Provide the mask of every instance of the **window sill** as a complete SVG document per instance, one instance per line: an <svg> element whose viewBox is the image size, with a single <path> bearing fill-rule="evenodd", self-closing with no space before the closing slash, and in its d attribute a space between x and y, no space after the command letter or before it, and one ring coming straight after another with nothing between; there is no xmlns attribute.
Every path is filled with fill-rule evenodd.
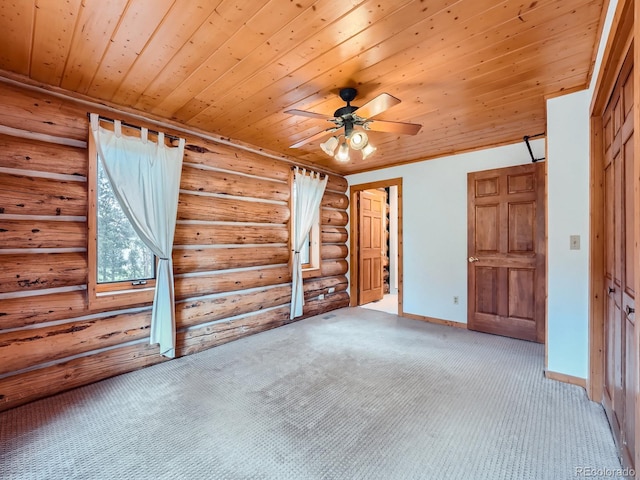
<svg viewBox="0 0 640 480"><path fill-rule="evenodd" d="M127 307L144 304L152 304L155 292L155 286L150 287L102 292L89 292L89 296L88 300L90 308L100 308Z"/></svg>
<svg viewBox="0 0 640 480"><path fill-rule="evenodd" d="M320 266L315 268L311 268L303 269L302 272L302 277L303 279L320 277L322 275Z"/></svg>

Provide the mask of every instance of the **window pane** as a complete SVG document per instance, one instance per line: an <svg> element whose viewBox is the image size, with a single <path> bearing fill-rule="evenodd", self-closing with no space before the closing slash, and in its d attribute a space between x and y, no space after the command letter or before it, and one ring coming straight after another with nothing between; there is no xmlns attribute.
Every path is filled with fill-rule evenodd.
<svg viewBox="0 0 640 480"><path fill-rule="evenodd" d="M311 263L310 256L310 235L308 234L305 240L304 246L303 247L300 253L301 259L301 264L304 265L309 264Z"/></svg>
<svg viewBox="0 0 640 480"><path fill-rule="evenodd" d="M97 283L103 283L129 281L155 278L155 261L153 253L140 239L123 212L117 200L114 195L107 177L100 162L98 160L97 223L98 234L97 249Z"/></svg>

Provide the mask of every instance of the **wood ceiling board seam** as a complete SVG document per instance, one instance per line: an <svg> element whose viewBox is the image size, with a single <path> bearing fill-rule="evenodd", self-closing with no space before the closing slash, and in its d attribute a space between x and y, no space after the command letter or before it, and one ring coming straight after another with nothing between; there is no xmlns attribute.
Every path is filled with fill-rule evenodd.
<svg viewBox="0 0 640 480"><path fill-rule="evenodd" d="M290 26L290 22L246 56L239 61L236 65L225 71L217 78L210 82L206 88L196 95L192 101L186 103L173 114L178 118L183 118L186 122L201 110L190 105L190 103L197 106L204 104L210 106L212 100L218 97L221 92L232 92L237 85L239 77L246 81L250 81L264 65L278 62L283 55L279 52L284 50L283 45L290 49L295 47L312 36L309 32L316 33L318 25L314 25L311 18L307 21L303 16L319 17L326 21L329 16L323 14L325 9L333 12L333 18L340 18L352 8L361 4L364 0L353 1L349 4L343 0L332 0L337 6L327 1L320 1L315 3L295 18L296 23L305 25L303 30L293 30ZM261 62L255 62L253 58L260 58ZM345 10L336 9L341 5ZM302 37L302 40L297 40L296 37ZM278 36L283 38L273 38ZM314 9L319 4L318 8Z"/></svg>
<svg viewBox="0 0 640 480"><path fill-rule="evenodd" d="M309 5L305 8L299 3L290 2L279 8L274 8L273 3L280 0L270 0L262 7L230 37L208 57L161 102L152 109L154 113L173 118L180 121L185 121L178 113L190 100L200 109L206 102L196 96L208 87L212 80L218 78L235 65L254 51L272 35L273 30L277 31L301 13L301 9L309 8L314 0L306 0ZM263 28L264 32L258 31L251 27L250 23L261 23L269 28ZM275 11L279 12L279 17L285 24L281 25L268 19L273 17ZM283 11L287 14L283 18Z"/></svg>
<svg viewBox="0 0 640 480"><path fill-rule="evenodd" d="M316 45L314 39L316 35L324 30L326 30L336 22L332 22L326 27L319 31L315 32L313 36L309 35L305 36L304 40L295 44L295 51L289 55L297 59L301 57L300 50L305 47L300 47L301 44L308 43L310 44L308 48L310 51L314 51L318 49L318 45ZM353 11L349 11L340 15L337 21L343 21L347 24L351 23L351 17L359 18L364 16L360 15L359 11L367 8L363 2L353 2L355 7ZM291 58L284 58L287 54L281 55L274 61L271 64L284 66L292 64ZM331 33L324 33L332 39L327 44L332 46L336 43L335 35ZM250 80L258 74L256 72L251 76L242 76L244 82L245 81ZM232 85L237 87L237 83L235 80ZM209 92L203 92L203 95L209 95ZM216 89L226 91L225 89L220 88ZM216 85L211 86L215 89ZM268 42L272 45L274 42ZM372 1L371 3L376 3Z"/></svg>
<svg viewBox="0 0 640 480"><path fill-rule="evenodd" d="M244 17L253 15L260 7L254 0L243 0L241 7L248 5L254 8L246 13L239 6L239 0L223 0L200 26L179 49L174 56L170 59L162 70L139 96L136 103L133 107L142 111L150 111L157 103L158 99L165 99L180 84L182 78L186 78L193 73L198 66L226 41L233 33L227 24Z"/></svg>
<svg viewBox="0 0 640 480"><path fill-rule="evenodd" d="M88 89L87 94L95 98L106 100L110 100L132 66L143 53L147 44L164 20L176 0L150 0L138 1L130 3L118 26L110 40L91 84Z"/></svg>
<svg viewBox="0 0 640 480"><path fill-rule="evenodd" d="M178 54L179 50L195 32L208 18L219 3L214 3L209 0L201 0L197 2L193 0L177 0L167 17L157 29L153 36L149 41L144 51L132 66L118 89L110 100L115 103L124 105L137 102L141 94L159 74L164 67L166 62L170 61ZM181 25L180 29L175 29L175 25Z"/></svg>
<svg viewBox="0 0 640 480"><path fill-rule="evenodd" d="M313 60L329 55L331 59L336 59L335 55L343 50L346 43L359 36L369 36L371 33L370 29L380 25L378 21L371 24L360 18L359 11L354 11L321 30L323 37L327 37L326 45L329 50L320 54L316 54L317 46L317 40L311 39L307 42L309 46L298 47L294 52L290 53L287 59L282 59L278 62L270 65L268 69L262 71L252 79L254 84L269 85L270 93L259 92L264 96L282 99L281 89L274 86L280 82L291 83L291 70L307 65L309 61L300 53L302 49L307 48L316 55ZM256 96L256 88L243 83L236 86L233 92L233 96L229 95L217 99L217 109L224 108L236 102L242 102L245 106L248 99ZM212 116L205 110L198 115L189 119L189 124L210 123L220 116L216 114ZM382 22L389 22L398 15L398 11L403 9L410 4L419 4L419 2L410 2L390 15L380 11L379 16ZM353 27L357 23L361 29L357 34L353 35ZM376 3L374 0L357 8L367 10L369 3ZM252 111L252 107L247 105L247 111ZM273 73L272 70L281 71L281 73ZM447 3L452 0L440 0ZM206 120L199 120L203 116ZM277 77L278 81L272 81ZM227 103L222 103L223 99Z"/></svg>
<svg viewBox="0 0 640 480"><path fill-rule="evenodd" d="M303 73L298 76L305 78L307 78L311 75L316 75L321 76L327 73L326 71L322 74L318 75L316 70L320 70L315 65L310 69L309 73ZM359 59L370 51L379 51L378 45L380 45L384 42L379 42L370 49L357 55ZM319 102L314 104L305 103L305 108L310 109L308 108L319 110L321 107ZM405 33L409 31L406 28L404 32L399 35L405 35L411 39L411 44L415 44L414 37L416 36L412 33ZM336 68L343 70L349 69L346 64L354 60L350 59L340 65ZM419 21L414 26L433 20L434 18L430 17ZM338 88L345 85L338 85L337 83L332 85L333 88ZM300 101L289 105L289 107L300 105ZM363 69L358 70L360 75L370 66ZM398 36L397 34L393 39L394 44L396 44ZM406 45L397 48L401 50L406 50ZM286 98L286 94L281 94L279 98L283 99ZM244 123L245 119L241 119L238 123ZM332 52L330 52L329 58L333 59ZM299 91L299 87L298 87L292 91ZM442 10L438 10L438 14L442 13ZM407 62L407 64L411 64L413 60ZM471 23L472 19L465 20ZM419 41L420 45L425 42ZM384 69L386 73L389 69ZM330 107L327 111L332 110ZM425 40L427 43L429 40Z"/></svg>
<svg viewBox="0 0 640 480"><path fill-rule="evenodd" d="M69 0L65 3L48 1L36 1L37 9L36 13L33 42L33 51L30 64L30 76L36 80L49 84L58 86L60 84L70 50L73 36L79 17L80 4L82 0ZM52 22L63 26L52 27ZM44 17L45 21L38 21Z"/></svg>
<svg viewBox="0 0 640 480"><path fill-rule="evenodd" d="M4 48L0 49L0 68L11 70L15 71L23 75L28 75L30 71L30 64L32 53L34 24L35 20L35 2L32 0L18 0L8 5L6 3L0 6L0 45L12 45L12 48ZM24 34L28 31L28 35Z"/></svg>
<svg viewBox="0 0 640 480"><path fill-rule="evenodd" d="M251 124L255 122L255 115L253 111L251 115L245 115L237 120L237 124L232 122L227 119L226 123L229 127L230 131L232 129L237 132L238 126L243 124L245 125L249 125L248 120L249 116L250 116L252 120ZM424 19L417 23L429 21L429 19ZM360 75L367 70L367 69L360 70ZM344 64L342 64L340 68L345 69ZM275 113L272 109L269 114ZM307 77L307 75L302 75L302 77ZM325 75L328 72L324 72ZM399 118L393 118L397 120ZM316 69L315 65L313 68ZM308 73L311 74L311 71ZM351 60L347 60L350 62ZM395 43L395 38L394 41ZM318 72L313 72L316 73Z"/></svg>
<svg viewBox="0 0 640 480"><path fill-rule="evenodd" d="M75 29L71 43L70 51L60 85L64 89L77 92L82 94L86 94L105 53L106 48L118 26L123 15L127 0L115 0L111 2L90 2L90 7L81 3L78 22Z"/></svg>

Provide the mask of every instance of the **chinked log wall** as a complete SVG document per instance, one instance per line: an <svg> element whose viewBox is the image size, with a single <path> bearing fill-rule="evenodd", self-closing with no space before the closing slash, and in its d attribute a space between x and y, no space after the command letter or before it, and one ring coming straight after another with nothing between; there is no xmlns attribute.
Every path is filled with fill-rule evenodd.
<svg viewBox="0 0 640 480"><path fill-rule="evenodd" d="M23 131L86 142L88 134L87 107L77 102L0 82L0 299L0 411L46 396L166 360L159 355L157 345L148 345L151 305L92 311L87 302L87 187L88 155L86 147L71 146L23 137ZM173 255L176 287L177 351L180 357L252 334L289 323L291 280L289 268L289 163L231 146L187 135ZM346 179L331 175L322 204L321 276L304 281L305 300L304 317L347 306L347 210Z"/></svg>

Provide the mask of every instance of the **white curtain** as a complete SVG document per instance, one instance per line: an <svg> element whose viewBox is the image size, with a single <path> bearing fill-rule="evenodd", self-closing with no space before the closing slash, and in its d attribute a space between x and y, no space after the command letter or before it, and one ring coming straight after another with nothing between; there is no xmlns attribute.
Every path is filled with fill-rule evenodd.
<svg viewBox="0 0 640 480"><path fill-rule="evenodd" d="M156 285L152 312L150 344L159 343L161 355L171 358L175 357L175 313L172 250L177 214L179 189L185 140L181 138L177 148L165 146L163 133L159 133L156 144L147 139L148 130L142 127L140 138L121 135L121 121L114 121L114 132L100 127L98 115L91 113L91 127L100 160L123 211L142 240L158 258Z"/></svg>
<svg viewBox="0 0 640 480"><path fill-rule="evenodd" d="M302 266L300 254L309 233L319 213L319 209L328 179L326 174L322 180L319 173L313 172L307 172L296 167L294 174L294 192L292 206L293 234L292 245L294 253L292 276L292 293L290 319L303 315L304 296L303 291Z"/></svg>

